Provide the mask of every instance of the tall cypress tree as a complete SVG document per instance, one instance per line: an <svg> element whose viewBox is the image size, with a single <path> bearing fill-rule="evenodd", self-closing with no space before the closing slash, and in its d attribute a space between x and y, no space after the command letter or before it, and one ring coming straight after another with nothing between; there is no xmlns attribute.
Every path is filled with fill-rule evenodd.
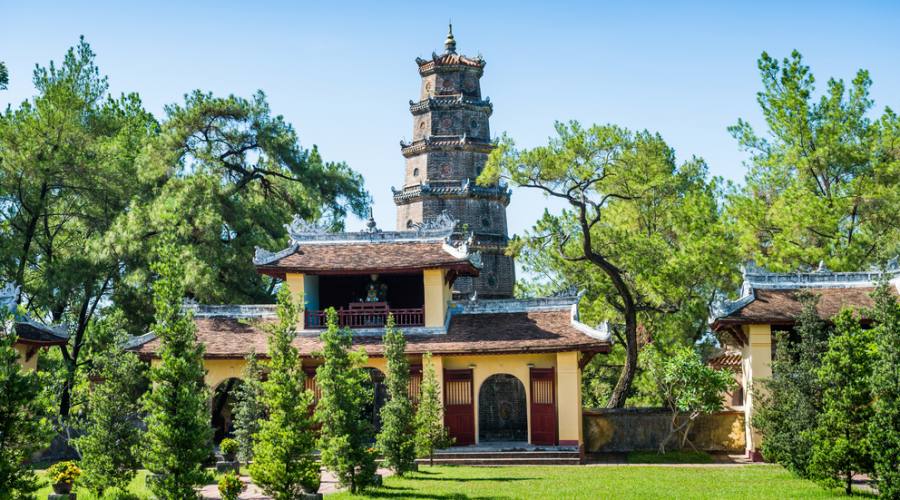
<svg viewBox="0 0 900 500"><path fill-rule="evenodd" d="M195 325L190 314L182 310L184 270L172 243L166 240L159 250L160 259L152 266L159 277L154 285L155 322L152 331L161 339L160 362L150 369L151 390L144 398L144 409L147 413L144 466L155 475L149 485L154 494L160 499L183 499L195 496L194 488L206 483L208 476L202 465L211 452L213 432L208 404L210 392L204 380L205 372L203 365L204 346L197 341Z"/></svg>
<svg viewBox="0 0 900 500"><path fill-rule="evenodd" d="M363 351L351 351L352 335L348 329L338 329L337 316L333 308L329 308L327 315L327 329L322 333L324 364L317 369L316 380L321 392L321 397L316 410L316 417L322 424L319 446L323 465L337 476L339 482L342 486L349 487L352 493L360 492L373 482L375 470L374 429L364 410L373 400L371 377L365 369L366 355Z"/></svg>
<svg viewBox="0 0 900 500"><path fill-rule="evenodd" d="M863 328L850 310L843 310L835 319L835 333L829 341L828 350L822 358L822 364L818 371L819 379L824 388L822 409L815 432L809 470L811 476L825 485L834 487L844 485L847 494L852 494L852 478L854 474L871 472L873 468L869 435L870 421L873 415L871 385L871 376L875 353L872 331Z"/></svg>
<svg viewBox="0 0 900 500"><path fill-rule="evenodd" d="M287 287L283 286L278 294L278 322L270 328L268 335L269 369L268 379L262 385L264 403L268 409L268 419L261 421L253 448L254 462L249 466L252 480L276 500L286 500L296 498L303 492L312 493L318 491L320 484L320 471L313 455L315 439L312 428L312 419L308 408L312 402L312 395L305 387L305 379L298 350L291 344L296 335L296 325L299 312Z"/></svg>
<svg viewBox="0 0 900 500"><path fill-rule="evenodd" d="M873 295L875 300L874 317L876 324L874 331L877 352L872 377L872 389L874 400L874 414L870 427L870 440L873 445L872 449L875 469L880 494L887 498L900 498L900 305L891 290L891 285L885 282L881 284Z"/></svg>
<svg viewBox="0 0 900 500"><path fill-rule="evenodd" d="M241 460L249 463L253 456L253 446L260 428L260 423L265 417L266 412L263 400L264 398L259 366L255 352L245 356L246 364L243 370L242 382L236 389L236 401L233 409L234 415L234 434L239 446L239 456Z"/></svg>
<svg viewBox="0 0 900 500"><path fill-rule="evenodd" d="M387 371L386 375L389 400L381 409L382 429L378 436L378 447L384 458L384 463L400 476L414 468L415 460L415 428L413 407L409 395L409 364L405 353L406 341L403 332L395 328L393 316L388 316L384 337L385 355L387 363Z"/></svg>
<svg viewBox="0 0 900 500"><path fill-rule="evenodd" d="M432 466L434 451L451 445L452 441L444 424L440 392L435 370L430 352L423 355L423 375L420 398L415 418L416 426L415 442L418 455L429 457Z"/></svg>
<svg viewBox="0 0 900 500"><path fill-rule="evenodd" d="M800 476L807 477L809 464L814 437L812 433L822 406L822 385L817 373L821 358L827 349L831 329L819 316L816 310L817 296L801 291L797 296L803 307L798 319L793 338L787 334L780 334L776 341L776 351L772 366L772 378L763 382L761 389L754 388L757 408L752 424L763 436L761 450L767 460L779 463Z"/></svg>

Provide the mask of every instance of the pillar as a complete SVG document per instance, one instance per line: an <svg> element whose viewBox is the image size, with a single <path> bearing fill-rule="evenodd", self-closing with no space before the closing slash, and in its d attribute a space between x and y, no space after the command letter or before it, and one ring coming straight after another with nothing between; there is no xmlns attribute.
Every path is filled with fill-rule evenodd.
<svg viewBox="0 0 900 500"><path fill-rule="evenodd" d="M582 421L581 380L581 373L579 367L579 352L557 352L556 375L558 434L559 444L565 446L574 446L583 444Z"/></svg>
<svg viewBox="0 0 900 500"><path fill-rule="evenodd" d="M772 339L771 326L766 324L744 325L744 333L748 341L742 348L742 365L743 371L746 448L748 455L756 459L761 458L758 453L761 442L761 436L751 426L754 409L753 392L760 387L758 383L761 379L771 378L772 373L771 369L772 355Z"/></svg>

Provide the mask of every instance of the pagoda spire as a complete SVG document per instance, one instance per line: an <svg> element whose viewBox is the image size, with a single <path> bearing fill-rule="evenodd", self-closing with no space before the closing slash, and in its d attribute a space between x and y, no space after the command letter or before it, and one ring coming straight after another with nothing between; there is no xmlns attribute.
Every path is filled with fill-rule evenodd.
<svg viewBox="0 0 900 500"><path fill-rule="evenodd" d="M445 54L456 54L456 42L454 36L452 32L452 22L450 22L447 37L444 44L445 46Z"/></svg>

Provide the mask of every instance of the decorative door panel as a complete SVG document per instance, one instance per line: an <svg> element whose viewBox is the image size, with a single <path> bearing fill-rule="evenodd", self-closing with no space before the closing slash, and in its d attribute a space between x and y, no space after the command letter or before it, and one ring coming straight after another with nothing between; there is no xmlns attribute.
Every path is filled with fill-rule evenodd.
<svg viewBox="0 0 900 500"><path fill-rule="evenodd" d="M530 368L531 404L531 442L535 445L556 445L558 441L557 430L557 412L555 382L555 371L552 367L548 369Z"/></svg>
<svg viewBox="0 0 900 500"><path fill-rule="evenodd" d="M444 382L445 424L451 437L454 438L454 445L466 445L475 444L474 398L472 372L471 368L461 370L444 370Z"/></svg>

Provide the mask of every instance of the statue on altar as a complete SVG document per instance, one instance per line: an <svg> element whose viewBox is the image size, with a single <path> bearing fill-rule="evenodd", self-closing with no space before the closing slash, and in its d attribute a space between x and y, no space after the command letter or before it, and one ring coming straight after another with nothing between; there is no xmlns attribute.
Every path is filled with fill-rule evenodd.
<svg viewBox="0 0 900 500"><path fill-rule="evenodd" d="M387 285L378 281L378 274L374 274L370 276L371 280L367 286L366 293L365 302L386 302Z"/></svg>

